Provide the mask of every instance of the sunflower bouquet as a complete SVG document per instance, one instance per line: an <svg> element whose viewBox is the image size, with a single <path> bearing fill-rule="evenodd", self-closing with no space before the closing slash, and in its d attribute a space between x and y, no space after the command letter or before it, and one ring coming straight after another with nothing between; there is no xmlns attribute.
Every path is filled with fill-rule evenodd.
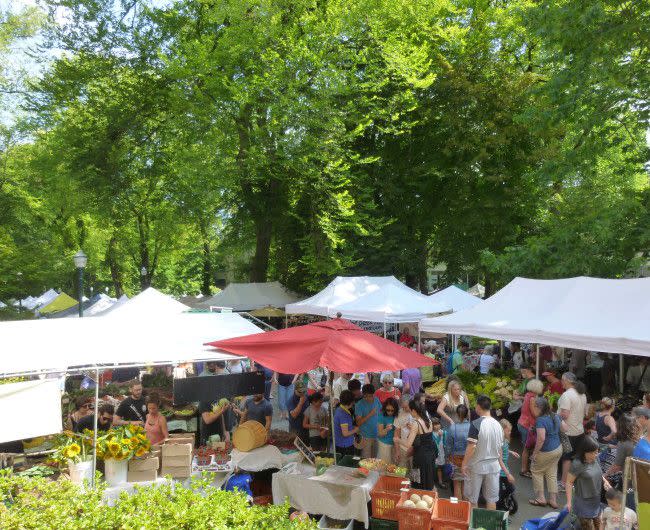
<svg viewBox="0 0 650 530"><path fill-rule="evenodd" d="M104 460L114 459L115 460L129 460L135 457L141 457L146 455L150 451L151 445L146 436L144 428L136 425L124 425L112 428L97 438L97 457Z"/></svg>
<svg viewBox="0 0 650 530"><path fill-rule="evenodd" d="M77 463L90 460L92 453L92 448L93 438L86 433L75 433L67 430L58 436L55 442L55 452L52 456L53 460L61 464Z"/></svg>

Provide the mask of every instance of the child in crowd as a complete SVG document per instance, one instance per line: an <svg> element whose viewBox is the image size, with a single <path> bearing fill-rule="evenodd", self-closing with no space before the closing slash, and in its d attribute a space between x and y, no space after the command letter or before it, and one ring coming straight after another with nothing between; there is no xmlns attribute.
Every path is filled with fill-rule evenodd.
<svg viewBox="0 0 650 530"><path fill-rule="evenodd" d="M432 435L434 443L437 447L438 451L438 455L435 461L437 472L438 485L443 488L447 487L443 477L443 471L446 461L445 456L446 432L442 428L440 420L437 418L432 418L432 425L433 428Z"/></svg>
<svg viewBox="0 0 650 530"><path fill-rule="evenodd" d="M515 487L508 481L505 472L501 469L500 476L499 500L497 504L497 509L507 511L512 515L517 512L517 503L514 496ZM509 456L516 458L520 457L519 453L509 450L512 431L512 425L508 420L503 419L499 422L503 430L504 440L502 451L504 465L508 470L508 464Z"/></svg>
<svg viewBox="0 0 650 530"><path fill-rule="evenodd" d="M397 401L393 398L387 398L382 406L382 409L378 417L378 424L377 428L378 432L378 458L388 464L394 463L393 452L394 454L394 439L395 427L394 423L398 413L399 406Z"/></svg>
<svg viewBox="0 0 650 530"><path fill-rule="evenodd" d="M591 437L595 440L598 441L598 436L595 425L595 421L593 419L589 419L591 420L586 421L584 427L586 435Z"/></svg>
<svg viewBox="0 0 650 530"><path fill-rule="evenodd" d="M630 508L625 508L623 524L621 524L621 517L620 517L623 499L623 493L613 488L609 488L605 494L608 506L603 512L602 517L602 530L632 530L637 528L637 514Z"/></svg>

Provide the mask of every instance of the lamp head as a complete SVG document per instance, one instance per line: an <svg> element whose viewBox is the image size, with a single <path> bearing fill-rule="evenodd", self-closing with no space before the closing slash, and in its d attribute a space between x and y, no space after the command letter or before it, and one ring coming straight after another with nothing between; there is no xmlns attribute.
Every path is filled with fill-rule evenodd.
<svg viewBox="0 0 650 530"><path fill-rule="evenodd" d="M76 268L85 268L88 259L84 252L80 250L73 256L73 260Z"/></svg>

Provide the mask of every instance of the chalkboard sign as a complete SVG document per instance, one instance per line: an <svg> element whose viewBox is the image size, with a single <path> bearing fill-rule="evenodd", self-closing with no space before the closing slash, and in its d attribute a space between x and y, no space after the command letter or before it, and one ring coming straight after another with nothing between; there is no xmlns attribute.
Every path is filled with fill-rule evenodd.
<svg viewBox="0 0 650 530"><path fill-rule="evenodd" d="M246 396L264 393L264 372L248 372L246 373L195 377L173 380L173 397L175 405L181 405L193 402L202 401L211 402L223 398L231 398L237 396Z"/></svg>

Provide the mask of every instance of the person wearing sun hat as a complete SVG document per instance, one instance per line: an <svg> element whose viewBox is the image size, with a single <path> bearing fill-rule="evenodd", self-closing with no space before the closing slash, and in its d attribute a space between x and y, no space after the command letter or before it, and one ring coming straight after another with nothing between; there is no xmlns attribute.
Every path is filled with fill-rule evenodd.
<svg viewBox="0 0 650 530"><path fill-rule="evenodd" d="M564 388L561 381L557 376L556 370L551 369L547 369L542 375L548 383L547 388L551 393L560 394L560 395L564 392Z"/></svg>

